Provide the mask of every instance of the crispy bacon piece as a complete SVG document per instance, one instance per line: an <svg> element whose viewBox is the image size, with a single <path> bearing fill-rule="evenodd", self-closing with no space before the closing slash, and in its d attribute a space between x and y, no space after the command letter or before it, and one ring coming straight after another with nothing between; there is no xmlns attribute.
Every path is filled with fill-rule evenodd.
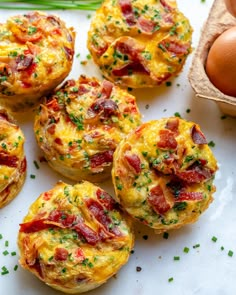
<svg viewBox="0 0 236 295"><path fill-rule="evenodd" d="M56 124L52 124L48 126L47 131L49 134L53 135L55 132L56 128Z"/></svg>
<svg viewBox="0 0 236 295"><path fill-rule="evenodd" d="M119 4L123 15L125 18L128 25L131 26L135 25L136 23L133 10L131 0L119 0Z"/></svg>
<svg viewBox="0 0 236 295"><path fill-rule="evenodd" d="M176 134L174 135L178 135L179 131L178 129L179 127L179 119L177 118L170 118L167 122L166 126L164 127L166 128L173 132L174 133Z"/></svg>
<svg viewBox="0 0 236 295"><path fill-rule="evenodd" d="M108 210L113 210L116 206L117 203L115 201L106 191L100 189L99 188L96 192L97 197L100 203Z"/></svg>
<svg viewBox="0 0 236 295"><path fill-rule="evenodd" d="M52 225L50 224L45 223L46 219L41 219L37 220L32 220L32 221L20 224L20 232L28 233L32 233L52 227Z"/></svg>
<svg viewBox="0 0 236 295"><path fill-rule="evenodd" d="M75 252L75 256L77 260L82 261L84 260L85 256L83 251L82 248L77 248Z"/></svg>
<svg viewBox="0 0 236 295"><path fill-rule="evenodd" d="M141 171L141 161L139 157L135 154L125 154L124 156L130 166L134 169L137 174L139 174Z"/></svg>
<svg viewBox="0 0 236 295"><path fill-rule="evenodd" d="M160 139L157 144L157 145L159 148L168 149L176 149L178 144L175 138L175 134L171 131L167 129L163 129L165 130L160 130L159 134L160 138Z"/></svg>
<svg viewBox="0 0 236 295"><path fill-rule="evenodd" d="M4 165L9 167L16 168L18 165L18 160L19 160L17 156L11 156L8 154L2 151L0 153L0 165Z"/></svg>
<svg viewBox="0 0 236 295"><path fill-rule="evenodd" d="M191 135L192 139L195 144L207 144L207 141L204 135L201 131L201 130L198 129L196 125L194 125L191 130Z"/></svg>
<svg viewBox="0 0 236 295"><path fill-rule="evenodd" d="M93 246L97 244L98 243L100 239L96 231L95 231L88 226L84 223L83 222L79 222L73 227L80 235L84 236L83 237L87 242L89 244Z"/></svg>
<svg viewBox="0 0 236 295"><path fill-rule="evenodd" d="M90 198L86 200L86 205L91 213L97 220L98 222L102 224L107 231L114 234L114 235L118 236L121 234L118 228L115 226L114 225L110 217L104 212L104 208L100 203L95 200L91 198Z"/></svg>
<svg viewBox="0 0 236 295"><path fill-rule="evenodd" d="M148 197L147 200L150 205L155 212L162 215L163 214L167 212L171 207L170 203L166 200L164 193L160 185L157 185L151 189Z"/></svg>
<svg viewBox="0 0 236 295"><path fill-rule="evenodd" d="M189 168L189 170L178 172L176 174L179 178L188 183L199 183L204 181L212 177L212 174L208 168L201 167L194 164L194 165Z"/></svg>
<svg viewBox="0 0 236 295"><path fill-rule="evenodd" d="M30 268L34 268L38 273L41 278L45 277L43 276L43 272L40 264L40 259L38 258L36 258L34 262L34 264L30 265ZM26 262L27 264L27 261Z"/></svg>
<svg viewBox="0 0 236 295"><path fill-rule="evenodd" d="M24 158L20 165L20 170L19 171L20 173L24 173L26 171L27 165L26 157L24 157Z"/></svg>
<svg viewBox="0 0 236 295"><path fill-rule="evenodd" d="M99 115L102 120L106 120L112 116L113 115L117 115L118 107L117 103L110 99L103 98L99 98L92 104L88 110L89 114L95 114L93 115L99 114Z"/></svg>
<svg viewBox="0 0 236 295"><path fill-rule="evenodd" d="M49 100L46 105L48 106L46 107L54 111L55 112L59 111L60 109L60 107L56 98L52 98L54 99Z"/></svg>
<svg viewBox="0 0 236 295"><path fill-rule="evenodd" d="M109 99L113 88L113 83L109 82L111 81L104 80L102 84L102 89L100 93L99 94L99 95L102 94L100 95L102 96L98 96L104 98Z"/></svg>
<svg viewBox="0 0 236 295"><path fill-rule="evenodd" d="M54 255L54 259L57 261L63 261L67 260L67 258L69 254L68 250L67 250L64 248L56 248L55 251Z"/></svg>
<svg viewBox="0 0 236 295"><path fill-rule="evenodd" d="M124 76L131 75L133 73L138 73L145 74L149 75L149 72L144 66L141 62L137 61L133 62L132 62L118 69L114 69L112 70L112 74L119 77Z"/></svg>
<svg viewBox="0 0 236 295"><path fill-rule="evenodd" d="M62 47L64 48L64 51L68 60L72 60L74 55L74 50L73 50L70 48L66 46Z"/></svg>
<svg viewBox="0 0 236 295"><path fill-rule="evenodd" d="M180 192L179 196L175 199L175 202L192 201L199 201L203 200L203 194L200 192Z"/></svg>
<svg viewBox="0 0 236 295"><path fill-rule="evenodd" d="M51 221L62 224L65 227L69 227L73 226L73 225L76 221L76 216L72 214L68 214L63 212L63 211L58 210L54 210L52 211L51 211L48 217L48 220Z"/></svg>
<svg viewBox="0 0 236 295"><path fill-rule="evenodd" d="M166 40L162 40L159 44L159 48L161 45L162 50L164 49L166 51L173 53L175 55L183 55L188 54L189 50L189 44L182 44L175 42L177 41Z"/></svg>
<svg viewBox="0 0 236 295"><path fill-rule="evenodd" d="M99 153L94 155L90 158L91 168L95 168L104 165L102 164L107 164L112 162L113 160L113 155L114 151L110 150L102 153Z"/></svg>
<svg viewBox="0 0 236 295"><path fill-rule="evenodd" d="M61 139L60 138L56 138L55 137L54 142L59 145L63 145L63 143Z"/></svg>
<svg viewBox="0 0 236 295"><path fill-rule="evenodd" d="M31 65L33 62L33 56L31 55L19 55L16 59L16 65L17 63L16 69L19 71L25 70L26 69L31 66Z"/></svg>
<svg viewBox="0 0 236 295"><path fill-rule="evenodd" d="M166 11L170 12L174 9L164 0L160 0L161 5L165 8Z"/></svg>
<svg viewBox="0 0 236 295"><path fill-rule="evenodd" d="M144 33L148 33L150 34L154 32L156 25L156 23L143 17L139 17L138 20L138 25L140 28Z"/></svg>

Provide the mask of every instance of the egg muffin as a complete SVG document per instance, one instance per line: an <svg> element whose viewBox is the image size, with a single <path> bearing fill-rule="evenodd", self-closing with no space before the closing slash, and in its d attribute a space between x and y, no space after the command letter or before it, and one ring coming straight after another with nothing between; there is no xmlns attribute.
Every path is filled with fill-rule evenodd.
<svg viewBox="0 0 236 295"><path fill-rule="evenodd" d="M68 80L62 86L46 97L44 104L41 105L38 113L35 118L34 130L37 142L50 166L55 170L65 176L73 180L89 180L93 182L98 182L102 181L110 176L111 169L113 158L113 154L119 142L132 130L141 124L141 116L136 103L135 97L106 80L101 82L95 78L89 78L81 75L77 80Z"/></svg>
<svg viewBox="0 0 236 295"><path fill-rule="evenodd" d="M73 185L68 185L62 182L57 183L55 187L48 191L41 194L38 198L31 206L20 227L18 238L18 242L20 253L20 261L21 266L31 272L48 285L54 288L67 293L81 293L95 288L104 283L120 269L128 260L134 241L134 236L130 219L118 209L118 205L110 195L102 189L86 181Z"/></svg>
<svg viewBox="0 0 236 295"><path fill-rule="evenodd" d="M19 192L23 186L26 174L26 160L24 150L24 141L25 141L23 132L14 120L8 113L4 108L0 108L0 208L1 208L8 204Z"/></svg>
<svg viewBox="0 0 236 295"><path fill-rule="evenodd" d="M94 61L99 67L106 79L121 85L136 88L158 86L168 79L178 74L182 69L186 59L191 51L192 28L187 18L178 10L176 1L172 0L105 0L102 5L97 11L92 21L88 34L87 46L92 56Z"/></svg>
<svg viewBox="0 0 236 295"><path fill-rule="evenodd" d="M0 49L1 53L0 60L0 103L15 112L21 111L25 111L39 104L40 98L61 83L67 76L71 70L74 51L74 47L75 33L73 28L67 28L65 23L59 17L41 12L36 11L25 14L9 17L5 23L0 25Z"/></svg>
<svg viewBox="0 0 236 295"><path fill-rule="evenodd" d="M213 184L214 177L217 170L217 162L212 152L207 143L207 141L198 124L174 117L151 121L143 124L134 131L129 134L126 139L121 142L114 155L112 177L117 199L125 210L132 216L155 230L159 233L174 229L196 221L202 212L206 210L213 199L212 195L215 191L215 187Z"/></svg>

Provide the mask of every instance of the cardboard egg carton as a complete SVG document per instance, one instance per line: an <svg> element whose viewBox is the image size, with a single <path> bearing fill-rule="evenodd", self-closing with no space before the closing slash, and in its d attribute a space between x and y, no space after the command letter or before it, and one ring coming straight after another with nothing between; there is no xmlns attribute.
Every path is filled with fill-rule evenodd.
<svg viewBox="0 0 236 295"><path fill-rule="evenodd" d="M236 116L236 97L229 96L224 94L213 85L210 81L205 71L205 64L208 53L211 46L215 39L226 30L236 25L236 20L226 9L225 5L224 0L215 0L212 6L207 19L202 29L200 39L197 47L194 54L192 64L190 68L188 78L190 83L198 98L203 98L212 100L216 102L223 113L232 116Z"/></svg>

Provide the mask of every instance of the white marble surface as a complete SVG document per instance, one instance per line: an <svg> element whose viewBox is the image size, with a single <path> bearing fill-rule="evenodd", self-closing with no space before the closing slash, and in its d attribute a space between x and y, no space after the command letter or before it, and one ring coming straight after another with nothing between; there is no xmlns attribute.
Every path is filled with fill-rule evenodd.
<svg viewBox="0 0 236 295"><path fill-rule="evenodd" d="M187 76L193 54L188 59L183 71L178 78L174 79L171 87L164 86L157 89L133 91L137 96L138 104L144 116L144 121L170 116L176 112L180 113L182 117L199 123L208 140L216 142L213 151L219 163L219 170L216 176L215 183L217 190L214 196L215 200L206 212L202 215L197 223L169 233L168 239L155 235L153 231L139 224L136 224L136 235L135 252L131 256L128 264L124 266L115 278L111 278L104 286L86 294L93 295L158 295L190 295L194 294L205 295L231 295L236 294L236 286L235 282L236 272L236 184L235 180L236 168L235 152L236 144L236 119L231 118L221 119L222 114L214 102L196 99L188 81ZM5 265L11 273L0 277L0 294L17 295L51 295L62 294L45 285L32 275L19 267L17 271L12 270L17 263L17 256L2 255L3 250L17 251L16 238L20 223L29 206L41 192L48 190L60 179L68 181L52 171L45 163L40 163L40 170L35 169L33 161L38 159L41 154L36 145L32 128L33 115L27 114L27 118L21 115L16 116L26 136L26 152L28 163L28 175L24 186L21 192L13 202L0 211L0 233L3 237L0 241L0 269ZM99 73L90 60L87 66L80 65L80 60L85 60L88 53L86 46L86 35L89 25L88 12L70 11L56 11L68 24L74 26L78 32L75 54L80 53L80 58L75 58L73 69L69 77L75 78L82 73L99 77ZM203 3L199 0L178 0L179 6L184 13L189 18L194 29L193 44L196 47L202 26L207 16L213 0L207 0ZM17 11L6 11L0 10L0 21L2 22L10 15L15 15ZM111 183L107 182L100 185L113 194ZM229 249L234 252L233 258L228 256ZM184 246L190 249L188 254L183 252ZM174 261L173 256L180 256L180 261ZM37 179L31 179L29 174L35 174ZM137 266L143 269L139 272L135 271ZM9 241L9 246L5 247L5 240ZM217 237L217 242L212 241L213 236ZM170 277L174 277L172 282L167 282ZM148 239L144 240L143 235L148 235ZM192 247L197 244L201 245L197 248ZM185 111L191 109L190 114ZM145 108L148 103L149 109ZM178 88L176 84L181 84ZM223 245L224 250L220 250Z"/></svg>

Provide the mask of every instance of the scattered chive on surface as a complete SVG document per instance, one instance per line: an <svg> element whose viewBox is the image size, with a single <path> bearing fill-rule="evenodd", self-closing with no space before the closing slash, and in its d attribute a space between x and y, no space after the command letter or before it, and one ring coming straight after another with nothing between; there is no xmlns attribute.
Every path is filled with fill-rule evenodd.
<svg viewBox="0 0 236 295"><path fill-rule="evenodd" d="M176 261L180 260L180 257L178 256L174 256L174 260Z"/></svg>
<svg viewBox="0 0 236 295"><path fill-rule="evenodd" d="M190 249L188 247L184 247L183 251L184 253L188 253Z"/></svg>
<svg viewBox="0 0 236 295"><path fill-rule="evenodd" d="M200 246L200 244L196 244L193 246L194 250L195 248L199 248Z"/></svg>
<svg viewBox="0 0 236 295"><path fill-rule="evenodd" d="M30 0L26 1L14 0L10 0L3 3L0 0L0 9L29 10L54 10L58 9L79 10L95 10L99 8L102 2L102 0L75 0L71 1L67 0L53 0L49 1L43 0ZM20 6L16 5L18 3L22 4Z"/></svg>
<svg viewBox="0 0 236 295"><path fill-rule="evenodd" d="M217 237L213 236L212 239L213 242L216 242L217 241Z"/></svg>
<svg viewBox="0 0 236 295"><path fill-rule="evenodd" d="M38 169L40 168L36 160L33 161L35 162L33 162L37 170Z"/></svg>
<svg viewBox="0 0 236 295"><path fill-rule="evenodd" d="M233 251L231 250L228 251L228 256L232 257L233 255Z"/></svg>
<svg viewBox="0 0 236 295"><path fill-rule="evenodd" d="M165 232L164 231L163 237L164 239L168 239L169 235L169 233Z"/></svg>
<svg viewBox="0 0 236 295"><path fill-rule="evenodd" d="M173 277L170 277L168 280L168 282L172 282L174 280Z"/></svg>

